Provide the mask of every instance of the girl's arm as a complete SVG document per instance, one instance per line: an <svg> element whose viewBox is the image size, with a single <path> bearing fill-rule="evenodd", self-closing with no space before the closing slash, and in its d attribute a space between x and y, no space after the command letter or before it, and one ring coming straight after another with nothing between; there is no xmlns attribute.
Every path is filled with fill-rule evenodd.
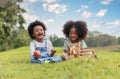
<svg viewBox="0 0 120 79"><path fill-rule="evenodd" d="M66 39L64 42L64 53L68 53L69 54L70 53L70 49L68 43L68 41Z"/></svg>
<svg viewBox="0 0 120 79"><path fill-rule="evenodd" d="M84 40L82 40L81 43L81 49L86 49L87 47L87 46Z"/></svg>

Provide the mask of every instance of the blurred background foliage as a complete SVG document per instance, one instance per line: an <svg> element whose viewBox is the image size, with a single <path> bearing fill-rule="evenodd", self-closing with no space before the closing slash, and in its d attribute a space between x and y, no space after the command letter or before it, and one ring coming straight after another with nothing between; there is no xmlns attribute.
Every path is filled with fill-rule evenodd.
<svg viewBox="0 0 120 79"><path fill-rule="evenodd" d="M9 0L11 1L7 0L0 0L0 51L3 51L11 49L20 47L25 46L29 46L29 44L31 40L28 34L27 29L23 28L25 27L24 24L26 22L23 16L21 15L27 11L25 10L24 9L20 7L19 3L23 2L23 0ZM103 34L97 31L92 31L94 32L90 32L89 31L88 36L85 41L86 41L86 42L89 48L90 47L97 47L102 46L102 47L106 46L115 45L119 45L120 43L120 37L118 37L106 34ZM54 34L55 35L50 35L49 38L52 42L54 47L59 47L63 46L63 43L65 38L63 37L58 37L58 36Z"/></svg>

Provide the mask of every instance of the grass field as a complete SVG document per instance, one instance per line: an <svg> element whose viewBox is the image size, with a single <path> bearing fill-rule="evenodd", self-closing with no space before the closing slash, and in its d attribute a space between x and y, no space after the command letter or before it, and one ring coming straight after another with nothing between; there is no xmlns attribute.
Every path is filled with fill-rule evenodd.
<svg viewBox="0 0 120 79"><path fill-rule="evenodd" d="M0 79L120 79L120 52L116 52L104 50L95 50L96 53L99 59L100 60L96 60L90 57L79 58L70 60L69 61L65 61L57 63L41 64L31 64L29 61L29 47L22 47L20 48L11 50L3 52L0 53ZM57 55L61 55L62 51L62 48L58 47L54 48L60 53L55 54Z"/></svg>

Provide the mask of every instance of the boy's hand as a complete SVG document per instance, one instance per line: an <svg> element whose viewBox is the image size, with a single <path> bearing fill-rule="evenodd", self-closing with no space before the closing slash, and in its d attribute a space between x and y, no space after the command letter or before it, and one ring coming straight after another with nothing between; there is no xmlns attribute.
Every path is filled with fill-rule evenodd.
<svg viewBox="0 0 120 79"><path fill-rule="evenodd" d="M52 55L53 57L56 52L56 50L52 49L51 52L51 57Z"/></svg>

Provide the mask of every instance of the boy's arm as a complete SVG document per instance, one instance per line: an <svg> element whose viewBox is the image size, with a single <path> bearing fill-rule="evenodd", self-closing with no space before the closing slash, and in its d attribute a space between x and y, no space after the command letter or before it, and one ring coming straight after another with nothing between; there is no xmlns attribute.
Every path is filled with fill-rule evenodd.
<svg viewBox="0 0 120 79"><path fill-rule="evenodd" d="M54 56L54 55L56 52L55 48L54 50L53 47L52 42L50 40L46 40L48 41L48 44L49 56L52 56L50 57Z"/></svg>
<svg viewBox="0 0 120 79"><path fill-rule="evenodd" d="M35 47L34 43L32 41L30 44L30 55L33 56L34 55Z"/></svg>

